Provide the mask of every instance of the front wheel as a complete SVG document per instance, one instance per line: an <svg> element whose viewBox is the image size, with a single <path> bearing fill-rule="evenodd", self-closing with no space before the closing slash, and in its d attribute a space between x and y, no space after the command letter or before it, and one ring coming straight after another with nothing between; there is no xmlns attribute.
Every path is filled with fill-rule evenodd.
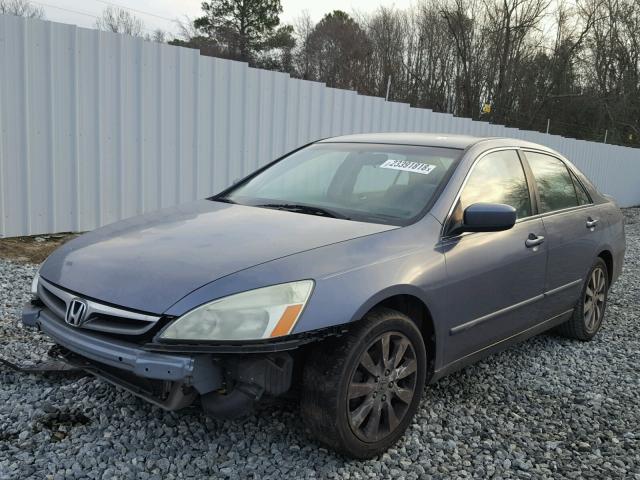
<svg viewBox="0 0 640 480"><path fill-rule="evenodd" d="M594 337L601 327L605 312L609 285L608 276L608 270L605 262L599 256L588 273L580 296L571 319L559 326L559 332L567 337L583 341L589 341Z"/></svg>
<svg viewBox="0 0 640 480"><path fill-rule="evenodd" d="M385 451L401 437L411 421L419 404L426 376L426 352L421 333L413 321L406 316L394 310L381 308L373 311L345 335L323 342L310 351L304 371L301 404L303 418L312 434L323 443L347 456L364 459L377 455Z"/></svg>

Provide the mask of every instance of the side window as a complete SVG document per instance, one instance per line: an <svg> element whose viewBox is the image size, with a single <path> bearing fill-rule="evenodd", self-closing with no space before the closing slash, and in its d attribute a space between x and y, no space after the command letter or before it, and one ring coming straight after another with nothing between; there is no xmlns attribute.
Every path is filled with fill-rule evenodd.
<svg viewBox="0 0 640 480"><path fill-rule="evenodd" d="M513 150L506 150L488 154L476 163L461 194L460 201L462 211L472 204L481 202L486 203L498 203L510 205L516 209L518 218L525 218L532 214L529 190L523 168L517 153Z"/></svg>
<svg viewBox="0 0 640 480"><path fill-rule="evenodd" d="M584 205L591 204L592 202L589 196L584 187L572 171L571 176L574 183L575 188L578 199L580 205Z"/></svg>
<svg viewBox="0 0 640 480"><path fill-rule="evenodd" d="M577 206L579 204L575 188L569 172L567 168L563 162L556 158L548 155L532 152L526 152L526 157L534 175L538 191L540 202L539 209L540 213L548 212Z"/></svg>

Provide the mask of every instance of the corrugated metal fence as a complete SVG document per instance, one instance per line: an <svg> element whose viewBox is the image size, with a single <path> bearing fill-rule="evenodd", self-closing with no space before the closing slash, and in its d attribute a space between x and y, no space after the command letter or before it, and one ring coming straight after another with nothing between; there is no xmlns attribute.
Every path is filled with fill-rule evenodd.
<svg viewBox="0 0 640 480"><path fill-rule="evenodd" d="M354 132L417 131L515 137L547 145L565 154L605 192L614 195L622 206L640 204L640 150L602 144L525 131L464 119L332 88L319 83L293 79L285 74L249 68L246 64L201 56L195 51L67 25L0 15L0 236L88 230L136 214L210 195L266 162L295 147L321 137Z"/></svg>

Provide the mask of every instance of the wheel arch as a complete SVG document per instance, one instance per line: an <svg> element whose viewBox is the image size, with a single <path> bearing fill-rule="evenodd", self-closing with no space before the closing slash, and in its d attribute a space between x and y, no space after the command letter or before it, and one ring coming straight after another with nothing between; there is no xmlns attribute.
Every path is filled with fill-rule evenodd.
<svg viewBox="0 0 640 480"><path fill-rule="evenodd" d="M422 334L427 352L427 382L434 372L437 358L437 333L434 318L421 290L414 286L410 285L403 285L388 288L371 297L356 313L351 322L361 320L373 309L380 307L390 308L406 315L415 322Z"/></svg>
<svg viewBox="0 0 640 480"><path fill-rule="evenodd" d="M608 281L609 285L611 285L613 277L614 267L614 261L612 252L608 249L604 249L598 253L598 257L602 259L605 263L607 267L607 271Z"/></svg>

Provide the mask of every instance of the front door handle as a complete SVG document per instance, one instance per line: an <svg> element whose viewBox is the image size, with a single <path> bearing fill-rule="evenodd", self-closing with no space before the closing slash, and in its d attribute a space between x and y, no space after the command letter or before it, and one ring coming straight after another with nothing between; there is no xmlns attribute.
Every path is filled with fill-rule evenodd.
<svg viewBox="0 0 640 480"><path fill-rule="evenodd" d="M526 247L529 248L537 247L538 246L544 242L544 236L539 236L532 233L529 236L525 242Z"/></svg>
<svg viewBox="0 0 640 480"><path fill-rule="evenodd" d="M598 221L597 219L593 219L590 217L589 217L586 222L586 228L590 229L595 228L596 224L597 226Z"/></svg>

